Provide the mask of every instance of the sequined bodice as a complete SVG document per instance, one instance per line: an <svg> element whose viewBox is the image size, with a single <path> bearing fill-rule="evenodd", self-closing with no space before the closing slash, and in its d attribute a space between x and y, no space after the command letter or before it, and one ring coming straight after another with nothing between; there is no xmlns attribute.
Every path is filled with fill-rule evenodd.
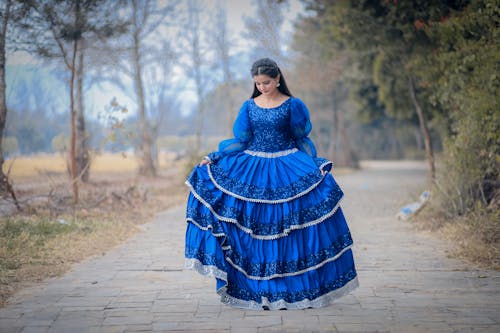
<svg viewBox="0 0 500 333"><path fill-rule="evenodd" d="M271 108L261 108L252 100L249 104L248 115L253 134L252 138L247 149L254 151L273 152L287 150L295 147L295 142L290 129L290 112L291 98L277 107Z"/></svg>

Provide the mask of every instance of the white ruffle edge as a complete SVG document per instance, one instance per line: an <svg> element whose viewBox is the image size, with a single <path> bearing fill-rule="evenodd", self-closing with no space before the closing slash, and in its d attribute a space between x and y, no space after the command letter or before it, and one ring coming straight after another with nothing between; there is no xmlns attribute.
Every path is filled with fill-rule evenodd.
<svg viewBox="0 0 500 333"><path fill-rule="evenodd" d="M267 276L256 276L250 275L241 267L236 264L229 258L225 258L226 262L230 264L234 268L240 272L244 275L249 279L254 280L260 280L260 281L299 275L305 273L309 271L318 269L328 263L336 260L346 252L352 248L352 245L349 245L341 250L341 251L334 256L326 259L315 265L295 272L291 272L282 274L275 274ZM215 277L220 278L227 275L227 273L219 269L215 266L210 266L204 265L198 260L194 258L186 258L185 265L186 269L194 269L199 273L203 275ZM226 249L230 249L231 247L227 245Z"/></svg>
<svg viewBox="0 0 500 333"><path fill-rule="evenodd" d="M272 310L295 309L320 308L330 305L339 298L349 293L358 287L359 285L358 277L357 276L341 288L332 291L313 300L305 299L301 301L293 303L289 303L283 300L279 300L274 302L269 302L266 297L262 297L262 303L258 303L254 301L246 301L235 298L227 294L226 287L220 288L217 292L221 297L221 302L232 307L253 310Z"/></svg>
<svg viewBox="0 0 500 333"><path fill-rule="evenodd" d="M264 296L262 299L262 304L254 301L246 301L238 299L227 294L227 288L223 287L217 290L217 292L221 297L221 302L232 307L254 310L263 310L267 309L271 310L290 309L295 309L318 308L327 306L337 299L349 293L358 287L359 285L358 277L357 276L342 287L332 291L313 300L305 299L301 301L293 303L289 303L283 300L279 300L274 302L269 302ZM185 269L192 269L203 275L220 279L227 283L227 273L222 271L214 266L203 265L199 260L192 258L186 258L185 265Z"/></svg>
<svg viewBox="0 0 500 333"><path fill-rule="evenodd" d="M337 203L333 208L333 209L324 215L314 220L304 223L297 225L292 225L279 234L267 235L254 235L253 230L242 225L235 219L222 216L217 213L213 207L200 196L196 191L190 182L187 179L185 183L189 188L190 186L190 191L196 199L202 203L206 207L210 210L210 211L218 220L234 224L243 231L247 233L256 239L268 240L272 240L287 236L291 231L301 229L315 225L321 223L335 214L338 209L340 208L340 204L343 198L343 196L339 199ZM187 220L203 230L213 230L211 225L206 226L208 227L203 227L193 219L189 218ZM215 233L214 236L219 237Z"/></svg>

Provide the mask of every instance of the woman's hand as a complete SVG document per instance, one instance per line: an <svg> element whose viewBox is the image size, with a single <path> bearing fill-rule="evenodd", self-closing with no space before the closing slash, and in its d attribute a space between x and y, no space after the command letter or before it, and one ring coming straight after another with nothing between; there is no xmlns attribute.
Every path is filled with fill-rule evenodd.
<svg viewBox="0 0 500 333"><path fill-rule="evenodd" d="M206 165L211 163L210 158L209 160L206 156L205 158L203 158L201 162L200 161L199 166L201 166Z"/></svg>

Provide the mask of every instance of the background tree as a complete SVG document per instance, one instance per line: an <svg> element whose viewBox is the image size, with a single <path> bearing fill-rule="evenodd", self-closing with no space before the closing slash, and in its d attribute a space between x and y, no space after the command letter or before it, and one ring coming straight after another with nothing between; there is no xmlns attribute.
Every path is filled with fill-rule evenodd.
<svg viewBox="0 0 500 333"><path fill-rule="evenodd" d="M245 26L245 30L243 36L252 41L254 45L251 46L252 50L249 54L253 60L264 57L270 57L283 67L288 63L282 49L283 43L281 36L281 30L284 20L282 9L287 4L283 1L265 0L257 0L254 2L255 12L255 16L252 17L246 16L244 20Z"/></svg>
<svg viewBox="0 0 500 333"><path fill-rule="evenodd" d="M230 49L232 45L230 38L228 26L227 22L226 1L219 0L217 3L214 28L213 33L214 44L216 51L216 57L220 70L222 73L222 82L223 90L227 93L222 97L225 101L225 111L227 119L227 133L230 137L232 134L232 129L236 113L234 100L233 99L232 88L235 84L231 68Z"/></svg>
<svg viewBox="0 0 500 333"><path fill-rule="evenodd" d="M184 62L184 66L186 76L193 81L197 100L195 109L196 113L195 138L194 151L195 155L201 153L201 140L205 115L205 102L206 94L209 82L209 79L206 73L206 68L208 64L208 51L203 44L202 27L203 27L201 5L198 0L189 0L187 5L186 24L183 34L183 39L187 52L187 56Z"/></svg>
<svg viewBox="0 0 500 333"><path fill-rule="evenodd" d="M137 106L138 122L138 137L136 150L139 160L138 174L145 176L156 176L156 169L153 159L154 143L152 132L151 120L148 114L144 81L144 72L149 64L153 65L157 64L156 60L166 52L167 58L171 52L155 45L168 45L160 41L169 35L159 33L168 19L173 20L177 1L166 1L160 2L152 0L139 1L133 0L128 3L125 16L130 24L129 33L115 43L102 46L102 51L109 55L108 62L111 68L117 69L131 80L133 86ZM122 84L123 78L119 76L111 76L113 83L124 89L126 84Z"/></svg>
<svg viewBox="0 0 500 333"><path fill-rule="evenodd" d="M178 55L172 51L174 49L167 40L160 44L160 48L153 53L158 56L149 62L149 66L145 68L144 73L145 81L149 83L145 86L146 106L150 121L150 132L152 144L152 158L156 171L159 165L159 147L157 143L158 137L165 125L167 121L175 119L175 111L179 109L178 96L182 85L174 82L171 74Z"/></svg>
<svg viewBox="0 0 500 333"><path fill-rule="evenodd" d="M4 155L3 151L4 145L2 144L4 136L4 131L6 123L7 115L6 90L5 72L6 62L6 38L9 26L9 22L12 18L11 14L12 4L12 0L6 0L0 9L0 194L4 194L7 192L12 192L12 188L7 177L4 173L3 169L4 161Z"/></svg>
<svg viewBox="0 0 500 333"><path fill-rule="evenodd" d="M500 152L500 116L498 102L498 95L500 84L498 77L500 60L499 44L500 28L500 8L495 0L480 0L476 1L451 3L453 11L437 20L420 21L420 27L436 45L434 52L420 59L422 81L432 92L429 98L434 107L445 110L448 117L444 119L446 135L442 164L437 180L437 187L440 194L440 210L451 217L484 211L492 213L486 219L493 229L498 220L498 206L500 202L498 157ZM485 231L484 241L492 241L496 238L489 229Z"/></svg>
<svg viewBox="0 0 500 333"><path fill-rule="evenodd" d="M109 38L118 30L116 23L121 21L116 17L116 8L110 6L110 2L103 0L78 0L71 2L54 0L41 3L37 2L25 2L26 6L31 10L23 23L23 38L29 50L49 59L57 59L63 62L68 73L69 96L71 121L70 148L70 171L71 175L74 201L78 203L78 183L81 177L88 169L89 163L87 141L85 130L85 119L83 105L83 95L82 91L84 70L84 41L94 38Z"/></svg>
<svg viewBox="0 0 500 333"><path fill-rule="evenodd" d="M360 57L366 57L361 61L370 62L371 66L363 66L372 72L373 81L377 88L377 98L384 106L387 113L401 119L417 118L424 139L425 149L431 177L435 177L435 167L432 140L428 123L436 111L430 107L427 97L428 92L420 83L419 69L415 64L416 60L432 51L432 42L419 27L420 22L438 19L450 11L449 4L441 1L415 1L411 2L395 1L345 1L341 2L313 1L311 5L327 28L324 29L325 38L333 38L343 40L348 46L357 51Z"/></svg>
<svg viewBox="0 0 500 333"><path fill-rule="evenodd" d="M294 74L291 78L291 82L298 90L300 95L307 99L312 111L313 120L316 124L317 142L320 153L334 160L337 165L357 167L357 159L351 149L350 136L347 127L354 107L349 102L348 93L349 75L353 68L349 60L351 56L340 41L323 40L321 34L321 27L314 18L305 17L297 23L292 46L297 53L294 62Z"/></svg>

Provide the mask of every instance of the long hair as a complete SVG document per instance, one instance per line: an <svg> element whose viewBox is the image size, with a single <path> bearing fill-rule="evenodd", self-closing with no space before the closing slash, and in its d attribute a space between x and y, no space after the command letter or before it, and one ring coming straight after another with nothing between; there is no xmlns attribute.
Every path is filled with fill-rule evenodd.
<svg viewBox="0 0 500 333"><path fill-rule="evenodd" d="M276 62L269 58L263 58L254 62L251 69L251 73L252 77L259 75L266 75L274 79L280 74L279 85L278 90L283 94L291 97L292 95L288 88L284 77ZM254 89L251 98L254 98L262 94L257 88L254 82Z"/></svg>

